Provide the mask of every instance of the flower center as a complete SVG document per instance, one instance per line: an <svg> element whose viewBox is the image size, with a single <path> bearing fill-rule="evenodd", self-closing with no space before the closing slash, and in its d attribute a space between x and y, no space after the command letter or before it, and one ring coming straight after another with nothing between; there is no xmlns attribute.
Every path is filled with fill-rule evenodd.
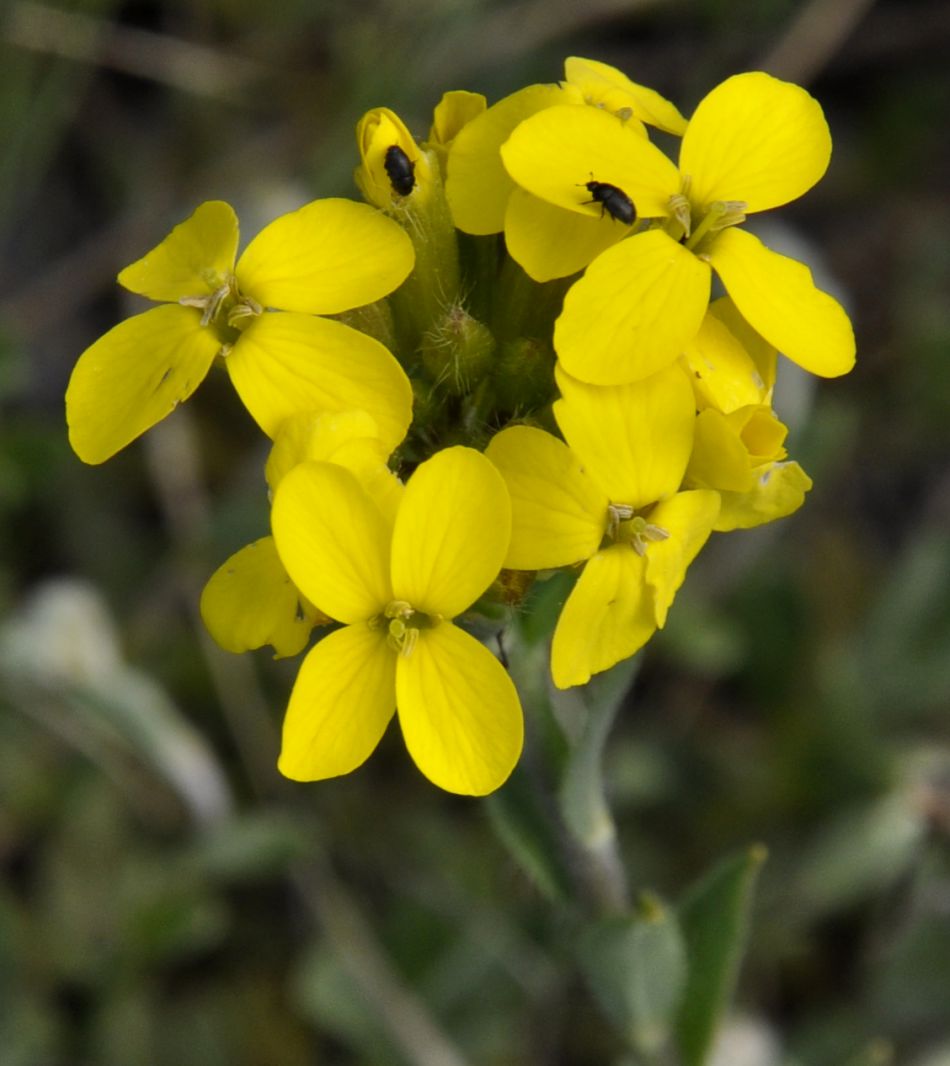
<svg viewBox="0 0 950 1066"><path fill-rule="evenodd" d="M668 539L670 535L669 531L660 526L649 522L644 516L636 514L634 508L628 505L610 503L608 507L608 525L604 540L606 544L621 543L627 544L639 555L645 555L648 544Z"/></svg>
<svg viewBox="0 0 950 1066"><path fill-rule="evenodd" d="M727 228L744 222L746 218L744 211L746 204L742 201L714 201L708 207L686 242L686 247L691 250L696 251L697 247L704 238L711 236Z"/></svg>
<svg viewBox="0 0 950 1066"><path fill-rule="evenodd" d="M236 341L241 331L248 325L250 320L260 315L263 310L262 306L250 297L242 294L239 289L234 274L227 276L223 283L208 295L180 297L179 303L184 306L199 308L202 312L201 325L215 329L223 344L229 346Z"/></svg>
<svg viewBox="0 0 950 1066"><path fill-rule="evenodd" d="M670 216L666 229L674 239L682 240L689 250L702 254L699 246L703 240L731 226L740 224L746 220L745 209L746 203L742 201L713 201L701 211L690 200L691 177L686 174L682 180L681 192L671 195L668 205Z"/></svg>
<svg viewBox="0 0 950 1066"><path fill-rule="evenodd" d="M406 601L395 600L390 602L376 622L380 626L385 626L387 630L387 642L392 649L407 658L417 644L420 629L434 628L442 619L437 615L429 615L419 611Z"/></svg>

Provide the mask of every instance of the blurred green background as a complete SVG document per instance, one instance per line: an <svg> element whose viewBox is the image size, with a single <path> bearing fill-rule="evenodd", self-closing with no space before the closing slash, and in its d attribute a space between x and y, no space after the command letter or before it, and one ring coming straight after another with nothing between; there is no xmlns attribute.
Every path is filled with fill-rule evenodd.
<svg viewBox="0 0 950 1066"><path fill-rule="evenodd" d="M716 1066L950 1065L950 252L950 7L942 0L586 0L391 0L355 5L335 0L83 0L55 5L1 0L0 21L0 1059L3 1066L571 1065L633 1062L605 1026L575 963L571 912L504 847L484 804L451 798L428 785L407 761L395 731L358 774L315 786L289 785L274 770L281 715L296 664L219 652L203 634L195 607L203 581L230 552L268 529L261 465L267 448L224 383L209 381L184 409L102 468L84 468L67 446L61 397L78 352L136 307L113 277L205 199L229 199L249 236L273 217L319 195L355 196L353 125L368 106L389 105L421 136L444 89L477 89L494 100L529 82L558 80L566 54L602 59L671 97L687 115L708 89L733 72L759 68L807 85L825 107L836 145L829 175L813 192L761 225L772 243L807 260L852 312L860 361L848 379L816 383L783 368L775 406L792 426L790 448L817 483L800 514L766 529L716 538L692 570L666 630L652 643L607 748L607 777L631 884L674 899L720 856L759 841L768 847L735 1005L721 1034Z"/></svg>

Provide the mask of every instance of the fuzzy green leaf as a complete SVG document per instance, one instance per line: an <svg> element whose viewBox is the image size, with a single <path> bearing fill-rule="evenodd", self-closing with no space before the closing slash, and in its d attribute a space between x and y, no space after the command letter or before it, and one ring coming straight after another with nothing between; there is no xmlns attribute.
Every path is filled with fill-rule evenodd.
<svg viewBox="0 0 950 1066"><path fill-rule="evenodd" d="M718 1026L727 1008L733 992L746 940L753 894L758 872L766 857L766 850L760 845L754 845L736 855L726 858L710 870L688 891L679 908L679 918L685 940L689 970L686 989L676 1021L675 1032L684 1066L704 1066Z"/></svg>
<svg viewBox="0 0 950 1066"><path fill-rule="evenodd" d="M686 953L676 914L653 896L643 895L634 915L613 917L591 925L583 932L578 948L580 965L592 992L605 1014L636 1050L647 1055L655 1053L667 1043L686 980Z"/></svg>

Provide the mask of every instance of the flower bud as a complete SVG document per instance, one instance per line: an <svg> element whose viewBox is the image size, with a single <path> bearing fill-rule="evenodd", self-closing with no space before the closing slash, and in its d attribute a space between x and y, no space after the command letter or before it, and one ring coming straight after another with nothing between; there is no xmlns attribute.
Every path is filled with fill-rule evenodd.
<svg viewBox="0 0 950 1066"><path fill-rule="evenodd" d="M453 306L439 323L423 336L420 350L425 369L432 381L453 395L467 395L490 371L494 363L497 342L487 327L470 315L461 306Z"/></svg>
<svg viewBox="0 0 950 1066"><path fill-rule="evenodd" d="M405 205L407 201L425 201L431 193L432 187L431 169L428 156L421 151L399 116L387 108L375 108L365 114L358 124L356 134L361 163L354 173L355 180L367 202L387 212Z"/></svg>
<svg viewBox="0 0 950 1066"><path fill-rule="evenodd" d="M432 122L426 147L434 150L444 173L448 152L457 134L471 121L487 109L487 100L482 94L461 90L447 91L434 110Z"/></svg>

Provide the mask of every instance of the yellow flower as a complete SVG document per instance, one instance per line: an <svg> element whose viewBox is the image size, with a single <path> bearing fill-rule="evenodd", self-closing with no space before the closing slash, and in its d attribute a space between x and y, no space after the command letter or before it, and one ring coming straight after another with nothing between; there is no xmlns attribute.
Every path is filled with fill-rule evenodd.
<svg viewBox="0 0 950 1066"><path fill-rule="evenodd" d="M446 193L457 227L470 234L485 235L504 231L508 251L533 279L541 282L573 274L626 235L626 228L598 210L579 214L529 190L506 171L499 153L503 144L523 121L547 109L564 107L593 112L622 124L630 136L646 140L644 121L674 133L686 126L675 107L656 93L631 81L612 66L571 56L565 63L566 80L560 85L531 85L506 97L467 124L456 137L448 159ZM585 185L592 176L589 163L578 177L573 178L583 199L592 198Z"/></svg>
<svg viewBox="0 0 950 1066"><path fill-rule="evenodd" d="M207 630L221 647L236 654L271 644L278 658L299 654L306 644L313 628L331 622L292 582L277 553L273 536L262 537L236 552L217 569L203 589L199 608ZM313 460L331 462L352 472L389 520L393 520L403 487L386 465L387 453L374 420L364 411L350 411L338 413L305 412L283 422L267 460L265 475L271 494L288 472L300 463Z"/></svg>
<svg viewBox="0 0 950 1066"><path fill-rule="evenodd" d="M326 613L344 625L315 645L303 662L287 709L279 769L295 780L318 780L351 772L372 753L397 708L404 741L416 765L432 782L451 792L481 796L499 787L514 767L522 746L523 724L519 700L511 680L497 659L478 641L452 622L486 590L499 572L510 537L510 504L502 479L484 456L469 448L451 446L420 465L409 480L392 524L349 471L328 463L303 463L285 476L275 494L272 522L279 553L293 581Z"/></svg>
<svg viewBox="0 0 950 1066"><path fill-rule="evenodd" d="M294 656L304 649L314 627L329 624L330 620L302 595L290 579L280 559L272 536L265 536L254 541L234 553L216 570L203 589L200 601L200 613L206 628L217 644L225 650L237 654L269 645L273 647L275 659Z"/></svg>
<svg viewBox="0 0 950 1066"><path fill-rule="evenodd" d="M433 113L433 120L426 145L435 151L444 170L448 152L457 136L462 129L486 110L487 100L482 94L461 90L453 90L445 92Z"/></svg>
<svg viewBox="0 0 950 1066"><path fill-rule="evenodd" d="M398 286L413 268L413 249L407 236L395 223L369 207L339 198L316 201L275 220L257 235L237 261L238 221L229 204L207 201L148 254L119 273L119 283L129 290L166 304L120 323L81 354L65 395L70 441L79 458L88 463L102 463L168 414L192 394L220 355L246 408L270 437L286 417L306 409L364 409L375 418L383 438L393 447L404 436L411 417L411 388L401 367L382 344L338 322L316 315L330 315L380 299Z"/></svg>
<svg viewBox="0 0 950 1066"><path fill-rule="evenodd" d="M387 108L375 108L366 113L358 123L356 134L361 163L354 173L355 180L365 199L376 207L385 210L404 205L408 198L425 200L431 191L432 182L431 163L428 155L420 149L399 116Z"/></svg>
<svg viewBox="0 0 950 1066"><path fill-rule="evenodd" d="M713 407L725 414L744 406L770 403L776 376L777 350L752 330L739 314L729 297L722 297L711 303L696 335L684 348L683 358L691 376L698 410Z"/></svg>
<svg viewBox="0 0 950 1066"><path fill-rule="evenodd" d="M713 528L721 532L760 525L791 514L801 506L812 483L798 463L787 461L784 444L787 428L767 405L750 405L726 414L710 407L697 414L694 448L684 481L688 487L715 489L721 496L720 511Z"/></svg>
<svg viewBox="0 0 950 1066"><path fill-rule="evenodd" d="M714 489L720 493L721 507L713 529L720 532L756 526L789 515L800 507L813 482L796 462L786 461L784 442L787 431L770 407L775 377L777 351L750 328L727 297L712 302L697 335L687 346L682 359L689 371L698 411L693 451L685 477L686 487Z"/></svg>
<svg viewBox="0 0 950 1066"><path fill-rule="evenodd" d="M676 136L682 136L688 124L674 105L652 89L634 82L619 70L602 62L578 57L568 57L565 61L565 81L583 92L585 102L614 114L624 122L636 117L642 122Z"/></svg>
<svg viewBox="0 0 950 1066"><path fill-rule="evenodd" d="M685 371L677 364L643 381L607 389L578 382L559 369L557 377L562 396L553 409L567 444L540 430L524 426L506 428L494 438L485 452L503 474L512 500L512 538L505 565L514 569L536 570L586 563L557 622L552 648L552 676L557 687L577 685L636 652L666 620L667 613L687 569L709 535L719 509L719 494L709 490L679 491L692 448L695 408L691 385Z"/></svg>
<svg viewBox="0 0 950 1066"><path fill-rule="evenodd" d="M854 337L846 314L833 298L816 288L806 266L767 249L751 234L737 227L747 216L797 199L821 178L830 160L831 140L820 106L805 90L760 72L733 76L712 90L700 103L682 138L678 168L627 122L597 108L550 107L521 122L500 150L507 172L525 192L583 218L597 217L605 207L584 188L589 176L621 193L635 207L638 217L655 223L601 253L569 292L555 330L555 348L567 371L596 384L618 384L648 376L675 360L698 332L709 302L712 267L742 315L770 344L807 370L827 377L845 373L854 365ZM545 254L551 235L537 234L538 254Z"/></svg>
<svg viewBox="0 0 950 1066"><path fill-rule="evenodd" d="M357 124L357 140L362 162L353 175L365 198L388 213L406 232L414 247L415 265L413 272L393 299L391 307L404 350L410 351L416 347L419 337L434 326L459 299L460 272L457 238L444 193L441 167L435 147L418 146L399 116L387 108L376 108L366 113Z"/></svg>

